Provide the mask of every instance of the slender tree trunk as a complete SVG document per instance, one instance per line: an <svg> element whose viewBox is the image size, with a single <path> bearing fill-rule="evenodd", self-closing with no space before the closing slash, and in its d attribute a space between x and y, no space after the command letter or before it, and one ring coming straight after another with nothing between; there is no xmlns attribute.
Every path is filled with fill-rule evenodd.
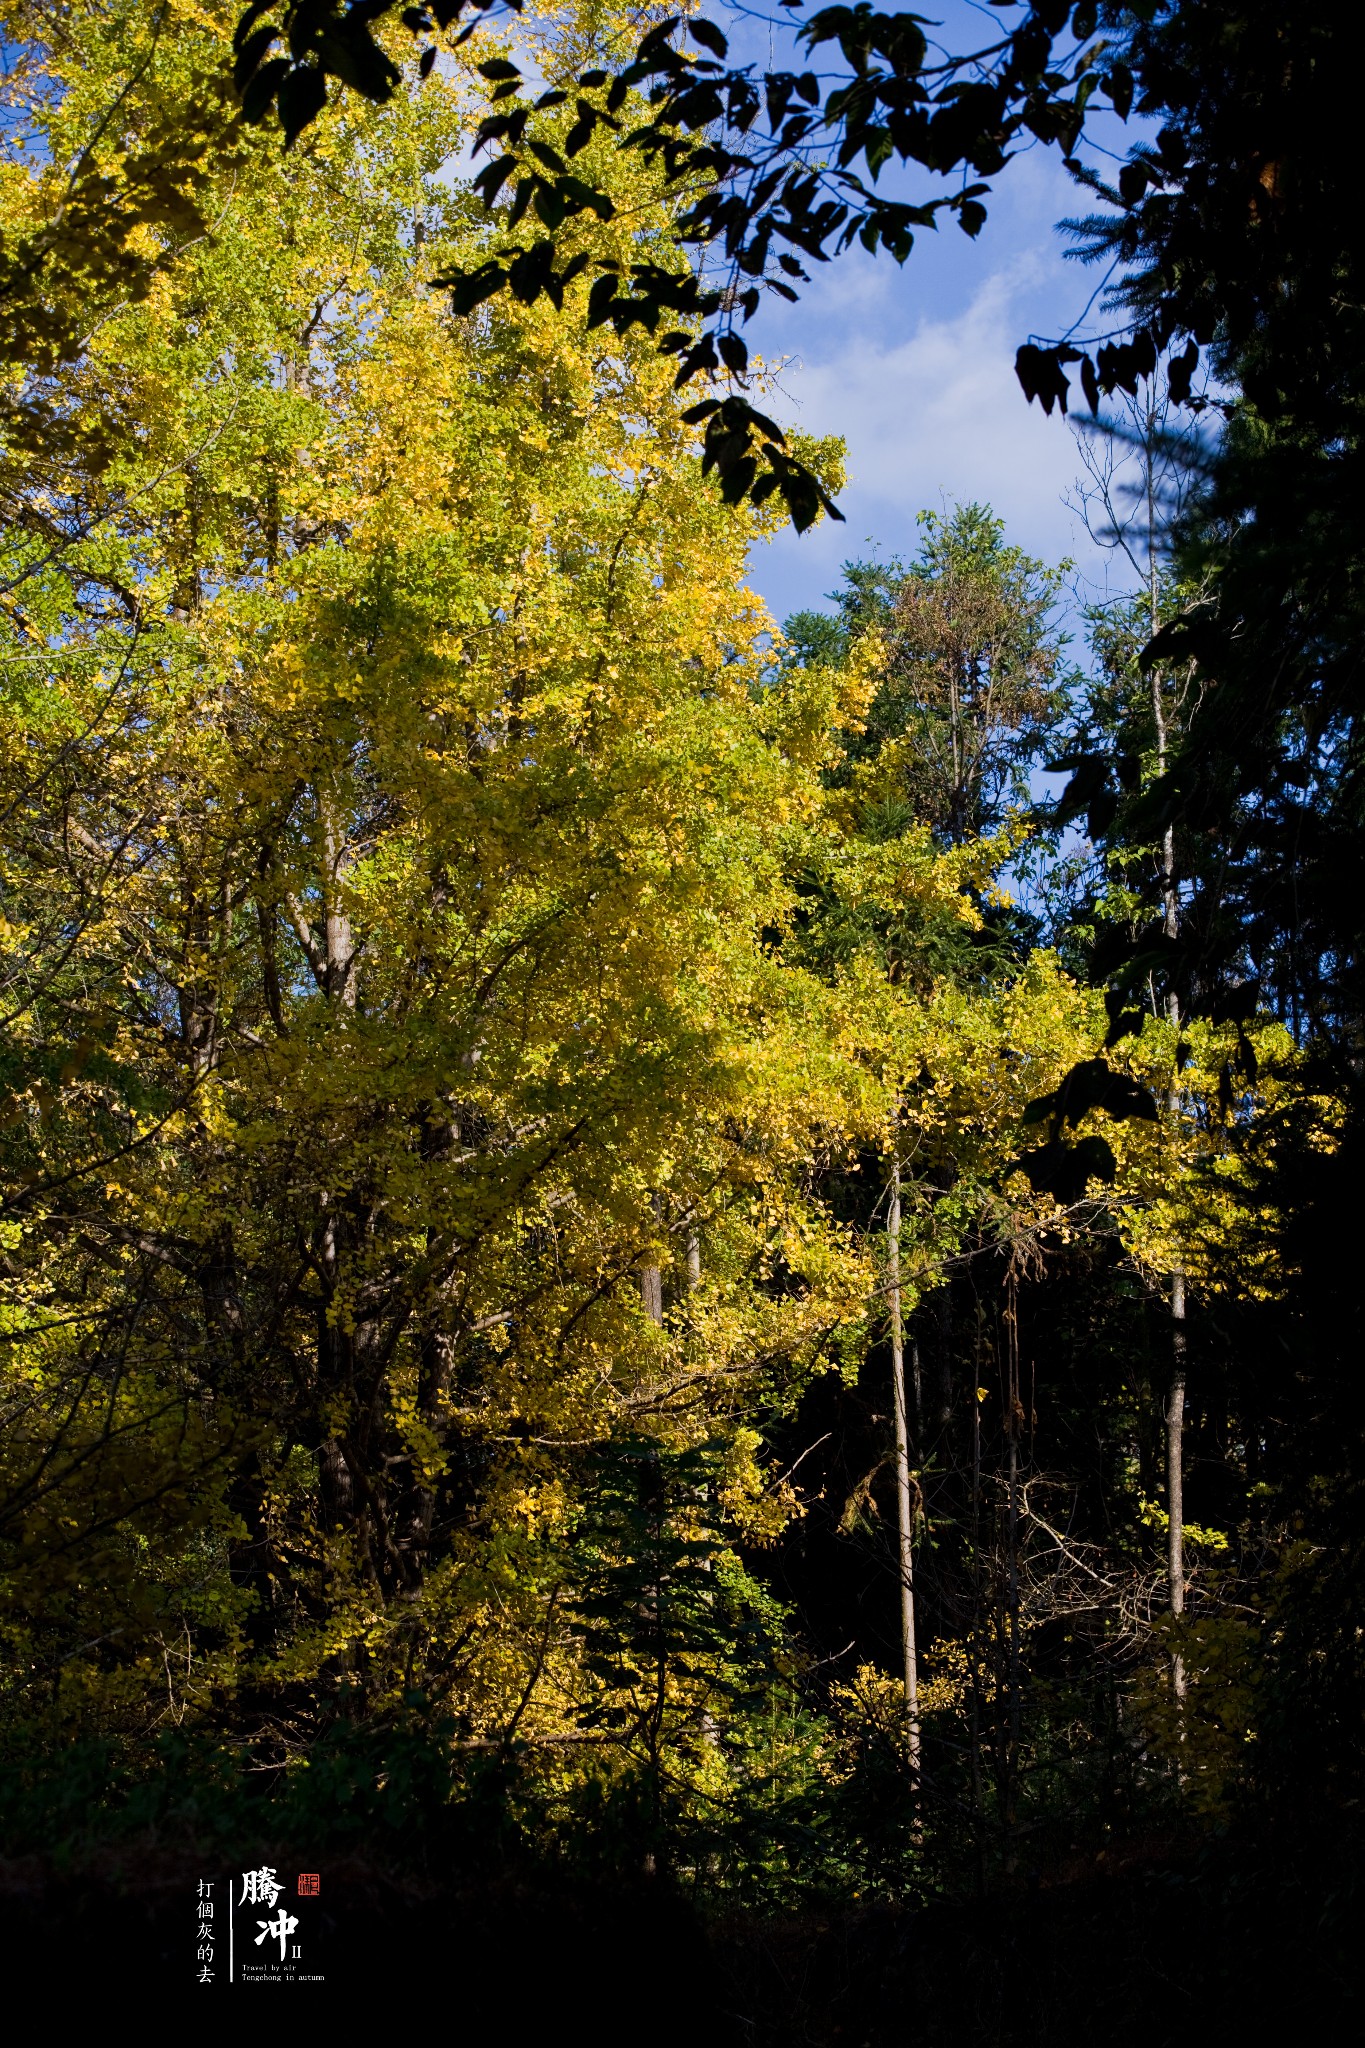
<svg viewBox="0 0 1365 2048"><path fill-rule="evenodd" d="M913 1564L914 1499L910 1469L900 1285L899 1244L901 1217L899 1164L893 1166L887 1233L888 1259L888 1298L892 1354L901 1596L901 1613L908 1761L913 1779L919 1778L920 1750Z"/></svg>
<svg viewBox="0 0 1365 2048"><path fill-rule="evenodd" d="M1009 1527L1007 1531L1007 1576L1005 1580L1005 1626L1010 1629L1007 1650L1007 1680L1009 1684L1009 1717L1005 1726L1005 1831L1009 1845L1009 1868L1013 1868L1016 1796L1019 1773L1019 1707L1021 1703L1021 1668L1019 1664L1019 1420L1014 1412L1009 1419Z"/></svg>
<svg viewBox="0 0 1365 2048"><path fill-rule="evenodd" d="M1166 1428L1169 1599L1172 1617L1182 1616L1185 1602L1185 1574L1183 1528L1183 1437L1186 1379L1186 1281L1182 1263L1175 1264L1170 1281L1171 1331L1171 1370L1165 1420ZM1159 579L1156 556L1157 514L1154 477L1154 416L1149 412L1146 472L1149 624L1153 638L1160 627ZM1166 826L1161 842L1163 932L1173 942L1179 935L1179 903L1173 823ZM1158 775L1165 774L1168 757L1168 732L1160 669L1154 664L1151 673L1151 692ZM1183 1660L1177 1650L1172 1659L1172 1681L1177 1701L1183 1701L1187 1687ZM1168 1020L1178 1034L1181 1017L1178 991L1171 986L1166 1001ZM1167 1094L1167 1113L1173 1122L1178 1113L1178 1088L1173 1084Z"/></svg>
<svg viewBox="0 0 1365 2048"><path fill-rule="evenodd" d="M1172 1616L1179 1619L1185 1608L1185 1572L1183 1538L1183 1439L1186 1373L1185 1276L1178 1267L1171 1281L1172 1333L1172 1372L1167 1415L1168 1569L1170 1608ZM1182 1657L1177 1649L1172 1660L1173 1687L1177 1700L1183 1702L1186 1692L1186 1676Z"/></svg>
<svg viewBox="0 0 1365 2048"><path fill-rule="evenodd" d="M979 1641L981 1606L980 1533L981 1465L981 1437L980 1402L975 1389L980 1380L979 1329L978 1323L978 1349L972 1399L972 1469L970 1515L972 1574L972 1606L969 1636L970 1760L977 1885L979 1894L984 1897L986 1885L985 1815L982 1770L982 1698Z"/></svg>

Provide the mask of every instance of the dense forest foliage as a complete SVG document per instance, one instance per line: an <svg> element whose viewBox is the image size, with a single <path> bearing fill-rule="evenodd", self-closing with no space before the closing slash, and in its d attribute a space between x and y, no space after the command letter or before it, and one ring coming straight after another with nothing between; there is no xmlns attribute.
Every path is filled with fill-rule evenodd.
<svg viewBox="0 0 1365 2048"><path fill-rule="evenodd" d="M1109 363L1119 411L1082 441L1090 516L1129 584L1077 619L1065 566L1032 560L985 505L942 507L780 626L744 581L753 543L839 494L837 442L773 441L781 489L716 460L716 424L648 319L601 318L600 279L635 269L698 330L688 241L707 166L616 139L654 106L634 15L530 10L418 65L408 23L376 28L395 86L280 105L294 139L237 117L231 4L6 6L0 362L0 1847L30 1869L148 1875L161 1860L307 1850L395 1883L645 1886L720 1925L767 1915L771 1958L828 1912L901 1912L1197 1869L1288 1872L1338 1963L1357 1883L1365 1554L1353 1272L1361 1124L1358 379L1354 270L1328 219L1257 313L1245 288L1199 332L1215 377L1190 416L1151 364ZM573 156L574 204L535 203L572 262L519 287L507 255L529 202L466 175L510 50L542 79L621 79L613 126L551 89L526 147ZM1215 7L1114 10L1140 82L1213 132L1241 116ZM1160 152L1146 173L1073 231L1083 254L1129 264L1112 302L1145 320L1161 294ZM827 2038L808 2011L747 2038ZM975 1921L942 1923L968 1979ZM1303 350L1330 307L1340 352ZM760 400L767 370L724 357ZM1263 150L1259 190L1293 184Z"/></svg>

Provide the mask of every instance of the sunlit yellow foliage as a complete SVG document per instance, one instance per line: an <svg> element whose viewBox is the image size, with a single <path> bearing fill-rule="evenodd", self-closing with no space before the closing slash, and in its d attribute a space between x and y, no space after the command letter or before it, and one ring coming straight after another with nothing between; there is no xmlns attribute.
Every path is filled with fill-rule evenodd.
<svg viewBox="0 0 1365 2048"><path fill-rule="evenodd" d="M649 336L586 335L542 305L454 320L429 280L498 233L453 170L470 132L460 65L385 113L382 151L362 105L329 114L288 159L249 136L210 192L212 233L162 249L149 289L104 311L61 384L76 453L34 465L3 545L21 609L7 614L0 766L15 823L4 848L17 1244L6 1287L13 1425L5 1445L23 1554L7 1623L21 1669L75 1632L127 1646L102 1696L117 1720L148 1684L136 1645L148 1629L189 1642L175 1696L204 1710L249 1665L291 1696L346 1679L384 1699L424 1683L454 1700L476 1734L506 1721L528 1683L582 1449L629 1429L682 1445L728 1434L738 1524L774 1534L794 1498L760 1471L743 1415L758 1393L785 1401L863 1308L869 1272L859 1248L821 1213L810 1171L875 1119L875 1084L846 1054L842 1000L762 942L788 920L797 848L820 824L829 728L856 713L857 683L799 676L765 690L767 614L742 583L754 522L723 507ZM43 75L61 89L26 115L66 150L134 72L133 118L169 119L234 16L200 11L151 49L143 22L88 11ZM601 243L639 249L663 230L644 166L612 154L621 207ZM132 1547L208 1544L206 1591L138 1577ZM569 1646L554 1640L541 1673L556 1714L582 1704ZM105 1549L54 1597L58 1528L85 1558L92 1519ZM0 181L12 220L47 189L17 156ZM44 1465L44 1438L72 1399L71 1458ZM116 1445L147 1482L141 1509Z"/></svg>

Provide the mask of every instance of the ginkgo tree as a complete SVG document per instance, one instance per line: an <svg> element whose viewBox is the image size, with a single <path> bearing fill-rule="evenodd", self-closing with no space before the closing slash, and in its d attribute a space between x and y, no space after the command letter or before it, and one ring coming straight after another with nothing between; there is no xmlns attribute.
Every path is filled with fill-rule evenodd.
<svg viewBox="0 0 1365 2048"><path fill-rule="evenodd" d="M247 142L212 193L213 232L166 253L150 290L108 313L59 379L71 444L31 470L8 515L4 671L9 1023L6 1516L11 1540L7 1628L21 1675L58 1668L71 1713L89 1691L109 1717L202 1717L245 1682L274 1689L300 1741L339 1685L381 1706L418 1686L454 1706L471 1740L573 1721L584 1704L569 1631L544 1637L586 1454L621 1431L684 1447L735 1432L759 1390L780 1403L862 1308L866 1261L810 1196L807 1171L872 1113L837 1001L763 942L789 919L796 845L819 813L826 732L850 713L828 675L757 691L766 616L741 579L752 532L703 477L667 369L639 337L583 336L540 305L455 320L430 280L488 232L452 166L469 133L459 70L387 117L383 152L370 149L364 108L329 115L288 160ZM27 116L59 151L93 104L172 109L217 31L186 21L148 52L142 22L91 7L27 83ZM646 246L667 222L644 170L623 164L619 234ZM33 176L22 158L5 171L18 210Z"/></svg>

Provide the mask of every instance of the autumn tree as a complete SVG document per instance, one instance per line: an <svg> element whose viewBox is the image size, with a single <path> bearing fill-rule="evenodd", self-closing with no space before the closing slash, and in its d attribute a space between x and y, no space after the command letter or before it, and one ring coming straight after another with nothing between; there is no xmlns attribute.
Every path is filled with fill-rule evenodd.
<svg viewBox="0 0 1365 2048"><path fill-rule="evenodd" d="M21 1697L59 1670L58 1721L125 1731L221 1715L265 1690L282 1759L301 1754L341 1693L381 1716L421 1688L478 1744L555 1734L593 1704L571 1617L575 1504L597 1448L623 1432L677 1447L732 1439L756 1399L783 1404L862 1302L861 1255L806 1190L810 1154L839 1151L869 1111L823 985L779 965L761 935L788 918L796 847L820 814L825 733L842 708L829 676L756 693L766 618L740 576L750 535L694 468L695 435L647 343L578 339L544 308L455 320L429 279L486 232L469 192L442 174L469 130L461 75L412 99L377 154L363 109L330 115L288 161L254 145L214 191L216 226L103 323L58 380L72 446L32 469L7 518L5 874L9 983L6 1618ZM170 103L213 46L208 26L162 44L152 65L93 7L48 62L53 151L99 91ZM667 224L645 173L624 192L634 246ZM640 1271L659 1274L658 1316L641 1303ZM33 174L22 155L5 172L22 200ZM626 1762L654 1720L616 1741Z"/></svg>

